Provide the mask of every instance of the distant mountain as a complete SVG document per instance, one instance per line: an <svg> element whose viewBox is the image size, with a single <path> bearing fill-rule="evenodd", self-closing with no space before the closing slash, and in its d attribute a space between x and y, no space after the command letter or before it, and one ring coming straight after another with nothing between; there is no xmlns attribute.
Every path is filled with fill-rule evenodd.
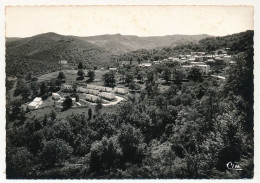
<svg viewBox="0 0 260 183"><path fill-rule="evenodd" d="M66 60L70 63L78 64L79 62L83 62L87 66L92 66L104 67L111 65L111 61L114 54L118 55L139 49L149 49L165 47L172 47L177 45L195 42L197 43L200 39L211 37L208 35L179 35L165 36L143 37L116 34L114 35L104 35L87 37L65 36L54 33L47 33L25 38L6 38L6 72L11 75L19 73L24 74L28 72L38 73L55 70L59 67L58 62L60 60Z"/></svg>
<svg viewBox="0 0 260 183"><path fill-rule="evenodd" d="M86 37L78 37L78 38L96 45L97 46L101 47L115 54L120 54L139 49L150 49L166 47L172 47L177 45L191 43L191 42L196 43L202 39L206 38L211 37L213 37L205 34L197 35L176 35L160 36L144 37L140 37L131 35L127 35L115 34L113 35L105 35Z"/></svg>
<svg viewBox="0 0 260 183"><path fill-rule="evenodd" d="M6 68L8 74L20 73L25 74L25 72L32 71L36 73L40 73L41 71L52 70L58 68L58 61L63 59L68 61L70 63L76 63L82 62L88 66L99 66L110 62L111 53L108 51L93 44L71 36L65 36L59 35L55 33L45 33L47 34L42 34L28 38L14 39L13 40L9 38L6 41L6 62L7 70Z"/></svg>

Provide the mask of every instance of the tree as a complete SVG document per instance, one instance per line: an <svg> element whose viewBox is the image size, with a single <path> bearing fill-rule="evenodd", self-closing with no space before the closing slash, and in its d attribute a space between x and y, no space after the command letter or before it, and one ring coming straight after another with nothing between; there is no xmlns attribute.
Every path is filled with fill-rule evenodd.
<svg viewBox="0 0 260 183"><path fill-rule="evenodd" d="M139 71L137 74L136 78L140 81L143 82L143 81L145 77L145 72L143 71Z"/></svg>
<svg viewBox="0 0 260 183"><path fill-rule="evenodd" d="M23 98L24 99L28 99L28 98L30 95L30 91L28 86L26 84L23 88L23 90L21 94Z"/></svg>
<svg viewBox="0 0 260 183"><path fill-rule="evenodd" d="M125 83L128 85L134 80L134 76L132 72L128 72L126 75L125 79Z"/></svg>
<svg viewBox="0 0 260 183"><path fill-rule="evenodd" d="M114 87L115 85L116 80L115 79L115 73L111 71L110 71L106 73L105 73L102 78L103 78L104 84L106 86L110 87Z"/></svg>
<svg viewBox="0 0 260 183"><path fill-rule="evenodd" d="M182 81L185 77L185 75L181 69L174 69L173 72L173 78L175 82L177 85L181 85Z"/></svg>
<svg viewBox="0 0 260 183"><path fill-rule="evenodd" d="M51 120L54 121L56 119L57 115L55 111L53 109L50 114Z"/></svg>
<svg viewBox="0 0 260 183"><path fill-rule="evenodd" d="M72 104L73 106L72 99L69 97L68 97L64 100L63 105L63 110L67 110L67 109L71 108Z"/></svg>
<svg viewBox="0 0 260 183"><path fill-rule="evenodd" d="M163 78L166 82L167 83L168 83L171 77L171 72L169 67L165 66L163 70Z"/></svg>
<svg viewBox="0 0 260 183"><path fill-rule="evenodd" d="M123 156L123 160L126 162L134 162L136 163L141 162L142 158L143 159L145 147L143 145L143 141L144 139L142 133L137 129L131 126L123 126L121 131L118 137L118 141L122 149Z"/></svg>
<svg viewBox="0 0 260 183"><path fill-rule="evenodd" d="M14 85L14 81L10 80L9 81L6 77L6 88L7 90L11 90L12 89Z"/></svg>
<svg viewBox="0 0 260 183"><path fill-rule="evenodd" d="M78 65L78 69L83 69L83 65L81 61Z"/></svg>
<svg viewBox="0 0 260 183"><path fill-rule="evenodd" d="M14 96L17 96L23 93L28 92L28 87L24 79L23 78L19 78L17 81L16 89L14 91Z"/></svg>
<svg viewBox="0 0 260 183"><path fill-rule="evenodd" d="M85 75L84 71L81 69L79 71L78 69L77 75L81 77L84 77Z"/></svg>
<svg viewBox="0 0 260 183"><path fill-rule="evenodd" d="M91 120L92 118L92 109L90 107L88 110L88 120Z"/></svg>
<svg viewBox="0 0 260 183"><path fill-rule="evenodd" d="M64 73L63 72L59 72L57 79L62 79L60 80L65 79L66 79L66 77Z"/></svg>
<svg viewBox="0 0 260 183"><path fill-rule="evenodd" d="M117 157L118 157L115 147L112 141L113 140L109 140L105 137L103 137L101 141L93 143L90 150L90 169L95 172L98 172L103 171L108 169L109 170L110 168L115 166L115 162L117 161Z"/></svg>
<svg viewBox="0 0 260 183"><path fill-rule="evenodd" d="M6 169L7 177L11 176L11 178L18 177L16 178L22 177L24 178L30 175L30 173L32 173L33 158L34 158L32 154L28 151L26 147L21 147L17 148L15 147L11 147L10 148L11 144L8 144L7 147L7 151L6 156L7 154L6 161L7 165Z"/></svg>
<svg viewBox="0 0 260 183"><path fill-rule="evenodd" d="M30 89L31 87L32 92L32 96L33 98L39 95L39 86L37 82L31 82Z"/></svg>
<svg viewBox="0 0 260 183"><path fill-rule="evenodd" d="M87 76L89 77L88 81L90 82L94 81L95 77L95 71L89 70Z"/></svg>
<svg viewBox="0 0 260 183"><path fill-rule="evenodd" d="M44 165L48 167L52 167L57 163L59 164L63 162L70 157L73 151L73 148L67 144L64 140L60 139L55 139L45 142L42 151L42 160Z"/></svg>
<svg viewBox="0 0 260 183"><path fill-rule="evenodd" d="M73 91L75 94L77 91L77 85L75 83L72 85Z"/></svg>
<svg viewBox="0 0 260 183"><path fill-rule="evenodd" d="M201 71L200 70L198 67L192 67L188 73L188 74L187 78L195 82L201 82L203 80Z"/></svg>
<svg viewBox="0 0 260 183"><path fill-rule="evenodd" d="M32 73L31 72L26 76L25 80L31 80L32 78Z"/></svg>
<svg viewBox="0 0 260 183"><path fill-rule="evenodd" d="M129 85L129 89L131 90L135 90L136 86L135 82L133 80Z"/></svg>
<svg viewBox="0 0 260 183"><path fill-rule="evenodd" d="M95 108L97 114L98 112L98 115L103 106L102 103L102 99L97 99L96 101L96 105L97 104Z"/></svg>
<svg viewBox="0 0 260 183"><path fill-rule="evenodd" d="M47 87L45 82L42 82L40 88L40 95L44 95L47 91Z"/></svg>

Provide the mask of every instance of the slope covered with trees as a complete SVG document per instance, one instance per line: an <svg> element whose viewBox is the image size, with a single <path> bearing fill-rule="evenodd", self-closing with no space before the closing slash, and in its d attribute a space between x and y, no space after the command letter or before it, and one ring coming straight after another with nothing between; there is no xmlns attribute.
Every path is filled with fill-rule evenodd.
<svg viewBox="0 0 260 183"><path fill-rule="evenodd" d="M59 60L67 60L69 64L73 64L77 65L80 61L81 62L88 67L101 66L105 66L109 62L112 54L107 51L88 42L75 38L68 36L63 36L53 33L47 33L28 38L19 39L14 41L7 41L6 46L6 72L8 76L18 74L25 74L29 71L35 74L48 71L52 71L59 68Z"/></svg>
<svg viewBox="0 0 260 183"><path fill-rule="evenodd" d="M211 52L219 49L230 48L229 53L235 54L241 52L243 52L249 49L253 44L253 40L254 32L250 30L248 31L239 33L226 36L218 37L210 37L203 39L199 40L198 42L194 42L185 44L182 44L170 47L168 46L161 49L141 49L131 52L119 55L119 60L137 61L141 62L147 60L155 61L158 60L163 59L174 56L178 56L180 54L191 54L189 53L194 51L203 52Z"/></svg>

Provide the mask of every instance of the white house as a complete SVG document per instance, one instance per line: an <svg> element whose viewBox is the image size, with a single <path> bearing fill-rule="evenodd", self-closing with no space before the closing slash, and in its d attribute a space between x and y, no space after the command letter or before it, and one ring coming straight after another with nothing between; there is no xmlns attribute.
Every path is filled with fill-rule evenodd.
<svg viewBox="0 0 260 183"><path fill-rule="evenodd" d="M87 93L88 89L83 87L78 87L77 90L78 92L83 93Z"/></svg>
<svg viewBox="0 0 260 183"><path fill-rule="evenodd" d="M57 93L52 93L52 98L55 100L57 100L61 98L61 96Z"/></svg>
<svg viewBox="0 0 260 183"><path fill-rule="evenodd" d="M86 100L93 102L95 102L100 98L97 96L89 94L85 94Z"/></svg>
<svg viewBox="0 0 260 183"><path fill-rule="evenodd" d="M117 71L117 68L109 68L110 71Z"/></svg>
<svg viewBox="0 0 260 183"><path fill-rule="evenodd" d="M152 66L152 63L143 63L138 65L141 67L148 67Z"/></svg>
<svg viewBox="0 0 260 183"><path fill-rule="evenodd" d="M99 94L99 90L89 89L88 90L87 88L86 93L90 94L97 95Z"/></svg>
<svg viewBox="0 0 260 183"><path fill-rule="evenodd" d="M31 103L27 105L27 106L29 110L36 109L42 104L42 98L38 97L36 97Z"/></svg>
<svg viewBox="0 0 260 183"><path fill-rule="evenodd" d="M104 92L102 92L101 94L100 92L100 96L106 99L111 100L115 99L115 95L110 93Z"/></svg>
<svg viewBox="0 0 260 183"><path fill-rule="evenodd" d="M116 88L113 90L117 93L122 94L127 94L127 91L123 88Z"/></svg>
<svg viewBox="0 0 260 183"><path fill-rule="evenodd" d="M231 59L231 55L227 55L223 57L224 62L226 63L230 63Z"/></svg>
<svg viewBox="0 0 260 183"><path fill-rule="evenodd" d="M69 85L63 84L65 85L62 85L63 90L66 89L72 89L72 87L73 86Z"/></svg>
<svg viewBox="0 0 260 183"><path fill-rule="evenodd" d="M59 63L63 65L67 65L68 62L65 60L60 60Z"/></svg>

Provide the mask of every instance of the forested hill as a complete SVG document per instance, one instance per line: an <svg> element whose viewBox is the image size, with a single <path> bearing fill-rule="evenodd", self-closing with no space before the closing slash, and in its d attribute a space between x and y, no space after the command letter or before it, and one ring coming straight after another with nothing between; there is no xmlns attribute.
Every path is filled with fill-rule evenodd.
<svg viewBox="0 0 260 183"><path fill-rule="evenodd" d="M154 60L166 58L177 53L187 53L191 51L212 51L219 48L231 47L231 51L237 52L241 52L251 45L253 45L253 30L222 37L211 37L205 34L193 36L183 35L177 35L157 37L143 37L118 35L108 35L87 37L64 36L54 33L48 33L26 38L6 38L6 71L7 75L25 74L29 71L35 74L42 72L51 71L56 69L59 67L58 62L60 60L66 60L70 63L77 63L81 62L85 65L93 68L94 66L105 67L112 64L114 54L123 53L119 57L124 60L131 58L134 60L140 59L145 60L149 59Z"/></svg>
<svg viewBox="0 0 260 183"><path fill-rule="evenodd" d="M137 50L123 54L122 53L119 57L120 60L152 60L152 61L166 58L178 55L179 54L188 54L193 51L209 52L225 48L230 48L230 53L231 51L233 55L234 54L247 51L249 48L253 48L253 44L254 32L253 30L249 30L247 31L235 34L219 37L211 37L200 40L201 41L185 44L179 45L172 47L166 47L159 49L143 49Z"/></svg>
<svg viewBox="0 0 260 183"><path fill-rule="evenodd" d="M197 43L202 39L210 37L212 37L206 34L194 35L173 35L161 36L141 37L130 35L126 35L116 34L114 35L105 35L86 37L81 37L80 39L90 42L109 51L110 51L115 54L120 54L139 49L150 49L166 47L172 47L178 45L190 43Z"/></svg>
<svg viewBox="0 0 260 183"><path fill-rule="evenodd" d="M90 43L70 36L64 36L53 33L47 33L27 38L15 39L7 39L6 44L6 71L7 75L18 74L24 74L29 71L35 73L54 70L54 69L58 68L58 61L63 59L68 61L70 63L74 63L83 62L86 66L90 65L93 66L97 65L101 65L110 61L111 53L102 48L101 48Z"/></svg>

